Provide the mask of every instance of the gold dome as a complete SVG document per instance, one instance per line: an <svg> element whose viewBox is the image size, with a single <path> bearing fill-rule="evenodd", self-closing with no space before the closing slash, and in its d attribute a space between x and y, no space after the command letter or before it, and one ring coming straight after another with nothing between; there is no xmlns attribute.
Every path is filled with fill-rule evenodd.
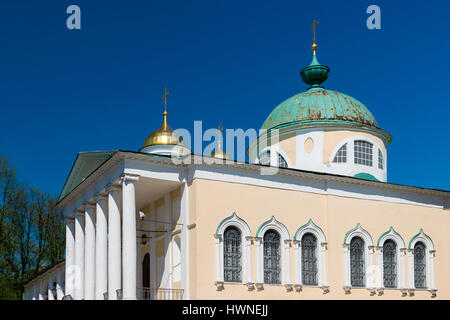
<svg viewBox="0 0 450 320"><path fill-rule="evenodd" d="M164 119L162 124L160 128L149 135L146 139L144 143L143 148L154 145L176 145L181 144L178 136L174 132L167 122L167 118L168 114L165 110L163 114Z"/></svg>
<svg viewBox="0 0 450 320"><path fill-rule="evenodd" d="M210 156L214 158L220 159L224 159L224 160L228 159L228 157L226 153L222 150L221 141L221 133L223 129L224 128L219 125L219 134L218 147L212 152Z"/></svg>

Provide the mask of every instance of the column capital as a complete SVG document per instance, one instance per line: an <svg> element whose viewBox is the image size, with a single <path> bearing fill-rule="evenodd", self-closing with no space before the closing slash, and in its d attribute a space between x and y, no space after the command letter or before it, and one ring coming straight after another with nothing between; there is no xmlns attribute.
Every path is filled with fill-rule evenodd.
<svg viewBox="0 0 450 320"><path fill-rule="evenodd" d="M94 201L88 200L90 201L84 201L82 204L85 211L89 210L90 209L95 209L95 207L96 203Z"/></svg>
<svg viewBox="0 0 450 320"><path fill-rule="evenodd" d="M121 186L119 184L113 183L108 184L105 188L106 192L108 193L117 192L121 191Z"/></svg>
<svg viewBox="0 0 450 320"><path fill-rule="evenodd" d="M84 206L75 210L74 211L75 215L78 216L84 216L85 212Z"/></svg>
<svg viewBox="0 0 450 320"><path fill-rule="evenodd" d="M66 224L70 223L74 223L75 219L73 216L66 216L65 218L64 216L64 221Z"/></svg>
<svg viewBox="0 0 450 320"><path fill-rule="evenodd" d="M134 182L138 181L140 176L139 175L129 174L122 174L119 179L121 184L123 184L125 182Z"/></svg>
<svg viewBox="0 0 450 320"><path fill-rule="evenodd" d="M97 192L99 193L95 193L93 198L95 202L98 202L107 200L107 193L101 192Z"/></svg>

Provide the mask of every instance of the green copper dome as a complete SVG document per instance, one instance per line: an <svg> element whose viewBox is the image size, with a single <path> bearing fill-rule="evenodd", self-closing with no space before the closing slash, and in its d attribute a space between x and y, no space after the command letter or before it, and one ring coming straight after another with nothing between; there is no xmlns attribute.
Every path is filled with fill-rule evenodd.
<svg viewBox="0 0 450 320"><path fill-rule="evenodd" d="M284 124L295 122L299 124L303 122L307 123L316 122L355 122L368 125L373 126L378 128L377 122L371 112L359 101L354 98L339 92L325 89L321 87L312 87L306 91L298 94L286 100L276 107L265 121L262 127L264 129L269 129L277 127Z"/></svg>
<svg viewBox="0 0 450 320"><path fill-rule="evenodd" d="M311 86L307 91L298 94L284 101L275 108L263 124L262 128L265 129L277 128L290 123L297 125L318 123L351 123L369 125L378 128L378 125L374 117L364 104L352 97L339 92L325 89L320 86L323 82L327 80L330 69L320 64L314 52L313 58L311 64L300 72L303 81Z"/></svg>

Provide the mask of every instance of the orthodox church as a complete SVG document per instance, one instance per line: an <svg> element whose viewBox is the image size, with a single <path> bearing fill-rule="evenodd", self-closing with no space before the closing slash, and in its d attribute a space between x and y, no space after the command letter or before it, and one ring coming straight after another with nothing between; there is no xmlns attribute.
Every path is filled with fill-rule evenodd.
<svg viewBox="0 0 450 320"><path fill-rule="evenodd" d="M80 299L116 300L121 299L391 299L450 299L450 282L446 274L450 264L450 192L396 184L387 183L387 149L392 139L391 135L379 127L373 115L363 103L349 95L324 88L330 69L319 62L314 38L312 63L299 72L307 90L285 100L272 111L262 125L262 132L248 149L249 162L230 161L220 143L211 155L193 154L182 138L168 125L168 114L165 109L161 127L149 135L139 151L111 151L79 152L57 203L66 220L66 259L48 268L26 284L24 297L31 300ZM270 174L262 174L268 169L277 169Z"/></svg>

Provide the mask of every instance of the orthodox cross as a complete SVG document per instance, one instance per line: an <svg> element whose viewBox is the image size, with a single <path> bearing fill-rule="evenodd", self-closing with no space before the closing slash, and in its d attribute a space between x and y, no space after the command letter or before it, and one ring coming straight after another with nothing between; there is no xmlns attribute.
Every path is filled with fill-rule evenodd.
<svg viewBox="0 0 450 320"><path fill-rule="evenodd" d="M167 87L165 87L164 95L163 95L162 99L164 102L165 111L166 111L167 105L167 97L168 97L170 93L167 89Z"/></svg>
<svg viewBox="0 0 450 320"><path fill-rule="evenodd" d="M319 22L315 20L314 19L312 26L309 28L313 30L313 42L315 45L316 40L315 35L315 28L318 24Z"/></svg>

